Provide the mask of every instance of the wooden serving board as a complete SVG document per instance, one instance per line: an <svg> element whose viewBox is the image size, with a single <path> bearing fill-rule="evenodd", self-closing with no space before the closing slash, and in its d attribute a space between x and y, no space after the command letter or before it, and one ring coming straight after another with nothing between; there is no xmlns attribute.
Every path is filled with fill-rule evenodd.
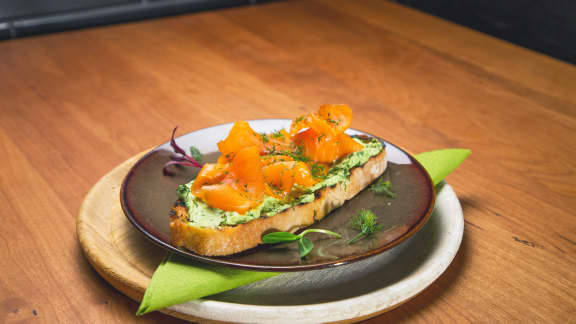
<svg viewBox="0 0 576 324"><path fill-rule="evenodd" d="M141 300L155 270L167 252L151 242L135 229L125 216L120 204L120 191L122 182L129 169L145 154L142 153L126 161L101 178L87 194L78 214L77 225L78 240L88 260L99 274L114 287L137 302ZM463 221L458 201L453 191L449 189L444 198L440 194L440 202L437 206L438 216L426 225L422 235L412 243L430 247L430 241L436 248L429 251L419 248L411 251L411 258L417 257L420 252L423 266L419 270L399 268L385 268L385 272L390 270L408 274L406 278L417 277L406 281L404 290L413 290L413 294L405 295L406 291L395 292L397 287L389 291L379 291L363 300L378 303L371 306L366 304L366 311L338 323L348 323L360 321L388 311L402 304L412 298L435 280L446 268L456 253L462 236ZM173 309L165 309L160 312L182 319L202 323L224 323L182 313L175 310L183 307L173 307ZM261 283L280 285L285 288L290 285L278 276L274 281ZM244 314L248 321L254 313L249 305L245 305ZM389 303L380 303L389 296L396 295L397 300ZM455 207L459 211L454 218L439 217L452 214ZM223 307L218 311L233 311L239 307ZM328 311L340 310L340 305L333 305ZM319 322L323 317L323 310L318 316ZM452 228L449 232L439 233L447 228ZM274 308L264 307L267 313ZM286 306L286 311L291 312L291 306ZM441 202L451 198L452 203ZM393 265L398 267L401 261ZM240 306L232 302L231 306ZM243 300L248 294L239 299ZM378 274L382 271L378 267ZM246 290L239 293L246 294Z"/></svg>

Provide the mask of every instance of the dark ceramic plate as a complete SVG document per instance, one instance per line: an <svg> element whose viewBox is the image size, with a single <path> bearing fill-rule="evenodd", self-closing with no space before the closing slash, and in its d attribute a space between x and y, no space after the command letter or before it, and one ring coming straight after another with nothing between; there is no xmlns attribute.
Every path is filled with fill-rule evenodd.
<svg viewBox="0 0 576 324"><path fill-rule="evenodd" d="M169 210L177 198L176 190L178 185L186 183L195 178L198 168L184 168L177 170L175 176L162 176L162 165L167 161L172 150L168 143L162 144L141 158L128 173L122 185L121 198L122 207L130 222L147 237L160 246L178 254L201 261L247 269L265 271L302 271L342 265L376 255L393 247L412 235L419 230L429 217L433 209L435 197L434 187L426 171L413 157L398 147L381 139L386 146L388 165L383 177L391 182L396 195L394 199L365 190L311 227L326 229L340 233L344 239L329 239L325 235L313 234L306 235L313 241L315 247L305 259L299 259L297 244L265 245L237 254L225 257L208 257L199 255L183 248L173 246L170 241ZM225 138L233 124L224 124L196 131L180 137L175 141L184 149L195 145L203 154L206 162L214 162L218 156L216 143ZM350 246L346 242L358 232L349 227L350 218L362 209L371 209L378 217L378 222L384 227L374 235ZM251 126L258 132L270 132L282 128L289 128L290 121L279 119L249 121ZM348 134L354 135L367 133L349 129Z"/></svg>

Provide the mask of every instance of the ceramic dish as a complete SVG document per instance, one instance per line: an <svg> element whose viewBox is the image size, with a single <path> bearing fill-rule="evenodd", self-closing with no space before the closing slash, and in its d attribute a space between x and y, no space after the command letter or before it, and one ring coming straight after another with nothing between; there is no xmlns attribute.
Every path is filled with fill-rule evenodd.
<svg viewBox="0 0 576 324"><path fill-rule="evenodd" d="M337 232L344 237L340 240L329 239L324 236L312 234L308 237L313 241L315 248L306 258L300 259L296 244L264 246L226 257L206 257L172 245L170 239L168 211L177 198L176 187L193 179L199 170L191 168L178 170L174 176L163 176L161 170L172 151L168 143L159 146L139 160L129 172L123 183L120 197L123 210L132 224L147 237L157 244L173 252L198 260L248 269L267 271L302 271L342 265L377 255L400 243L418 231L430 216L434 205L435 194L433 185L427 173L417 161L402 149L381 139L387 152L388 167L383 177L392 182L393 188L397 195L394 199L365 190L323 219L312 226ZM204 155L206 162L216 161L217 155L217 141L224 140L233 124L225 124L196 131L177 138L177 143L182 147L196 146ZM364 208L372 210L378 217L383 229L371 237L350 246L346 242L358 232L349 227L350 218ZM283 128L289 128L290 120L250 120L250 124L257 132L270 132ZM349 135L359 135L367 133L355 130L348 130Z"/></svg>
<svg viewBox="0 0 576 324"><path fill-rule="evenodd" d="M341 267L314 271L296 272L287 273L200 300L174 306L168 309L182 314L210 320L245 323L302 323L355 322L385 312L402 304L414 297L435 281L448 267L456 255L462 241L464 230L464 220L461 207L456 194L448 184L439 186L435 209L430 219L419 232L401 244L374 257Z"/></svg>

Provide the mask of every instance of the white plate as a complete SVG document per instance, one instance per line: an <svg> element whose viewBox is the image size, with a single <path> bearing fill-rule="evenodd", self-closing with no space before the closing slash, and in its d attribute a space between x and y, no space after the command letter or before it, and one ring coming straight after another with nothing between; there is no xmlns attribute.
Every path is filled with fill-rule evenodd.
<svg viewBox="0 0 576 324"><path fill-rule="evenodd" d="M415 296L436 280L447 268L457 253L463 236L464 222L462 210L456 195L450 186L446 184L438 191L435 210L429 220L419 232L401 244L375 257L341 267L312 271L287 273L200 300L169 307L178 312L211 320L248 323L315 323L348 320L376 313L399 305Z"/></svg>

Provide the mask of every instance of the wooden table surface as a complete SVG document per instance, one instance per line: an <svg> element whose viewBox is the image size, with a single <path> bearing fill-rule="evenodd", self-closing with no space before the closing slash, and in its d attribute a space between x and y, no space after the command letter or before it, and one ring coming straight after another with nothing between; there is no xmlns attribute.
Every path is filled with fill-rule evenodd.
<svg viewBox="0 0 576 324"><path fill-rule="evenodd" d="M316 109L321 103L348 103L355 112L353 127L376 134L415 152L451 147L468 147L474 153L448 180L459 196L467 223L462 246L452 265L432 286L403 306L366 322L503 322L516 321L564 323L576 321L576 77L575 67L395 4L377 0L316 0L279 2L0 42L0 244L0 323L31 319L45 322L168 323L180 321L158 313L135 318L137 304L111 287L95 273L82 254L75 232L75 217L86 193L100 177L131 156L167 140L173 125L180 125L181 133L239 119L288 118Z"/></svg>

